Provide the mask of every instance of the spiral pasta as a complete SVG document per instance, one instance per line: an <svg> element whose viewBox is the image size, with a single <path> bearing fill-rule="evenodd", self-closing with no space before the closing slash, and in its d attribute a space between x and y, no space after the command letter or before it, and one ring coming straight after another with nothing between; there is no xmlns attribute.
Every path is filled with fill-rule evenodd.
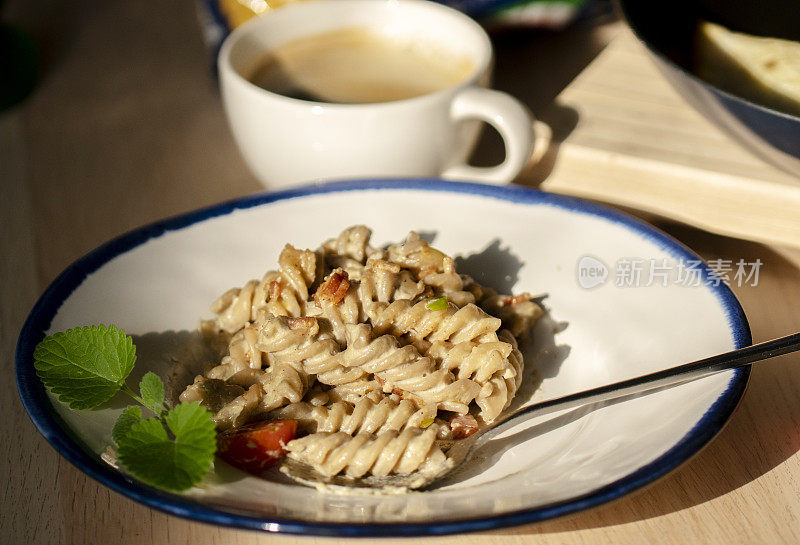
<svg viewBox="0 0 800 545"><path fill-rule="evenodd" d="M484 420L489 422L495 419L511 402L522 381L523 363L523 358L515 339L507 330L501 330L499 336L512 347L508 357L505 361L506 365L496 371L487 382L483 384L475 400L476 404L480 409L480 415Z"/></svg>
<svg viewBox="0 0 800 545"><path fill-rule="evenodd" d="M457 306L462 307L470 303L475 303L481 292L473 288L478 285L471 282L470 278L457 273L454 260L450 257L446 256L442 259L440 270L424 271L420 272L421 281L426 285L431 287L436 295L443 295ZM472 290L468 289L473 286Z"/></svg>
<svg viewBox="0 0 800 545"><path fill-rule="evenodd" d="M398 264L375 257L368 260L364 268L358 288L358 296L362 303L372 303L376 302L387 303L401 299L413 299L425 293L425 283L420 280L416 280L411 272L401 268Z"/></svg>
<svg viewBox="0 0 800 545"><path fill-rule="evenodd" d="M443 409L466 413L467 406L477 395L478 385L468 380L456 380L448 369L436 369L436 363L430 358L421 356L412 345L400 346L397 338L389 334L373 338L371 327L365 324L354 324L347 327L347 348L339 351L331 338L319 330L319 321L314 318L306 318L308 325L292 327L290 320L284 317L267 316L262 327L258 347L276 361L290 361L301 366L306 373L314 375L319 382L332 386L345 385L358 381L370 375L374 377L374 386L379 386L385 392L402 391L420 406L431 403L438 403Z"/></svg>
<svg viewBox="0 0 800 545"><path fill-rule="evenodd" d="M227 365L238 370L247 368L256 369L261 369L266 362L266 354L256 346L259 333L259 329L256 325L248 324L231 337L228 348L228 355L222 358L222 364Z"/></svg>
<svg viewBox="0 0 800 545"><path fill-rule="evenodd" d="M265 314L256 323L247 326L232 337L229 347L229 354L223 358L220 364L208 370L203 377L197 377L194 384L187 389L187 393L194 387L194 394L189 393L186 400L205 401L205 405L218 415L217 422L220 427L225 427L221 421L227 422L240 417L239 413L233 416L227 415L238 406L248 415L269 411L289 403L299 402L313 383L313 377L307 373L291 358L280 360L281 350L285 347L278 343L266 346L264 350L256 346L260 329L266 320ZM228 392L235 391L226 386L239 387L248 392L247 403L240 402L224 410L219 400L223 391ZM261 367L272 358L268 368ZM204 381L209 382L203 390Z"/></svg>
<svg viewBox="0 0 800 545"><path fill-rule="evenodd" d="M478 428L476 417L485 425L497 418L509 405L520 386L524 368L516 337L525 334L544 312L528 295L502 296L457 272L455 261L412 231L404 242L377 251L370 243L370 229L355 225L323 243L316 251L302 250L287 244L278 256L278 268L223 294L212 305L215 319L203 322L201 328L206 338L223 347L218 361L181 393L181 401L198 401L213 412L218 429L234 428L254 419L287 418L297 420L305 435L288 443L289 456L310 464L326 475L346 474L352 477L437 470L447 461L438 441L462 437Z"/></svg>
<svg viewBox="0 0 800 545"><path fill-rule="evenodd" d="M497 340L496 332L502 321L491 316L472 303L460 308L451 302L444 310L431 310L429 301L424 299L419 301L398 300L375 311L372 320L377 333L387 332L397 336L406 335L425 351L435 341L448 341L454 344L468 341L489 342Z"/></svg>
<svg viewBox="0 0 800 545"><path fill-rule="evenodd" d="M435 359L444 368L456 372L459 379L468 378L480 384L484 384L497 372L503 370L507 367L507 361L513 349L512 345L503 341L479 343L468 341L454 344L440 341L431 344L427 354Z"/></svg>
<svg viewBox="0 0 800 545"><path fill-rule="evenodd" d="M336 256L349 258L359 263L363 264L369 255L375 251L369 244L371 235L371 231L365 226L359 225L349 227L344 230L335 238L330 239L322 244L321 249L326 256Z"/></svg>
<svg viewBox="0 0 800 545"><path fill-rule="evenodd" d="M248 323L255 320L259 312L264 309L271 314L298 317L304 315L307 309L309 294L309 289L321 273L315 253L308 250L299 250L287 243L279 256L279 271L268 271L260 281L250 280L241 288L234 288L227 291L211 304L211 310L217 315L214 324L220 330L233 335Z"/></svg>
<svg viewBox="0 0 800 545"><path fill-rule="evenodd" d="M338 304L324 306L318 314L330 321L334 337L341 343L346 343L346 325L362 323L368 320L374 321L377 314L386 304L398 300L414 299L425 291L424 283L415 280L409 271L401 269L398 265L375 258L370 258L364 266L358 283L349 284L349 274L346 274L348 288ZM342 275L343 269L338 269L330 275Z"/></svg>
<svg viewBox="0 0 800 545"><path fill-rule="evenodd" d="M408 400L396 400L389 397L379 397L377 401L372 397L364 396L356 404L340 401L321 406L315 406L307 402L293 403L275 411L274 416L278 418L289 418L298 420L301 426L313 432L342 432L352 435L359 433L379 434L389 430L400 431L407 427L422 427L426 423L431 424L436 416L435 406L431 405L418 409L414 403Z"/></svg>
<svg viewBox="0 0 800 545"><path fill-rule="evenodd" d="M328 267L332 269L341 268L346 271L356 280L360 279L361 272L368 255L372 254L374 250L369 244L371 232L368 228L362 225L358 225L347 228L335 238L328 240L322 244L319 251Z"/></svg>
<svg viewBox="0 0 800 545"><path fill-rule="evenodd" d="M367 324L359 324L348 327L348 347L341 355L341 365L350 368L356 367L374 376L382 387L383 391L389 393L399 390L412 399L419 405L436 404L442 409L466 413L468 404L477 396L478 385L467 379L456 380L448 369L437 368L435 361L428 357L421 356L413 345L400 346L397 338L392 335L383 335L372 339L372 329Z"/></svg>
<svg viewBox="0 0 800 545"><path fill-rule="evenodd" d="M443 261L449 256L431 247L429 243L420 237L416 232L411 231L406 240L402 243L389 246L387 252L389 260L422 276L435 272L444 272Z"/></svg>
<svg viewBox="0 0 800 545"><path fill-rule="evenodd" d="M228 333L234 333L243 327L251 318L254 292L258 284L256 280L250 280L241 288L233 288L225 292L216 300L211 304L211 309L217 316L215 320L215 324L219 329Z"/></svg>
<svg viewBox="0 0 800 545"><path fill-rule="evenodd" d="M314 375L319 382L330 385L349 383L364 377L366 373L358 368L348 368L340 364L339 346L329 334L320 330L319 321L315 318L290 318L267 315L260 331L258 346L267 353L273 362L277 363L281 362L296 365L309 375Z"/></svg>
<svg viewBox="0 0 800 545"><path fill-rule="evenodd" d="M442 465L447 458L435 442L437 436L435 428L431 426L424 430L408 426L402 431L388 430L377 435L366 433L359 433L353 436L343 432L332 433L318 432L290 442L287 446L290 456L311 465L324 475L331 476L344 472L347 476L358 478L368 473L379 477L394 473L405 474L417 471L425 471L427 467L437 467Z"/></svg>

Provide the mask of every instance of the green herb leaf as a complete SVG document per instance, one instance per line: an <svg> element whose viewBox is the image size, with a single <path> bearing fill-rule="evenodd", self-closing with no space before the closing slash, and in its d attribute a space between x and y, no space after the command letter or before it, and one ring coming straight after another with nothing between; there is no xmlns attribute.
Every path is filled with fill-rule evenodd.
<svg viewBox="0 0 800 545"><path fill-rule="evenodd" d="M167 431L162 423L156 418L141 420L132 424L118 442L118 456L120 461L134 476L155 487L177 491L185 490L198 483L207 473L210 468L216 448L216 436L214 423L210 412L196 403L182 403L167 413L165 421L173 437L168 436Z"/></svg>
<svg viewBox="0 0 800 545"><path fill-rule="evenodd" d="M49 390L72 409L88 409L93 408L107 401L117 393L132 370L136 357L132 339L126 335L124 331L113 326L100 325L72 329L47 337L38 344L34 352L34 365L38 375Z"/></svg>
<svg viewBox="0 0 800 545"><path fill-rule="evenodd" d="M165 392L164 385L160 377L152 372L148 371L143 377L139 386L142 399L147 407L154 410L156 414L160 414L164 402Z"/></svg>
<svg viewBox="0 0 800 545"><path fill-rule="evenodd" d="M124 440L133 424L142 420L142 415L141 408L137 406L128 406L123 411L118 418L114 426L112 433L113 440L118 444Z"/></svg>
<svg viewBox="0 0 800 545"><path fill-rule="evenodd" d="M427 429L429 427L433 424L435 420L432 418L425 418L420 422L418 427L423 429Z"/></svg>
<svg viewBox="0 0 800 545"><path fill-rule="evenodd" d="M426 309L433 311L441 311L447 309L449 305L446 296L441 296L439 297L435 297L430 299L426 305Z"/></svg>

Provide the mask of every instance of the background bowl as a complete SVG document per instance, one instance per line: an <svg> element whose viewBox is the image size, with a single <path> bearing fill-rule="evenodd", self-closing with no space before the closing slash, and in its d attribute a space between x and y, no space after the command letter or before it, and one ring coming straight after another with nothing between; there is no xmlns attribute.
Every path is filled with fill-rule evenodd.
<svg viewBox="0 0 800 545"><path fill-rule="evenodd" d="M561 29L579 17L589 18L596 14L607 12L609 0L433 0L462 12L492 28L515 27ZM217 53L223 41L231 31L252 17L266 15L269 11L298 0L252 0L248 2L241 2L237 0L198 0L196 4L199 22L214 66L216 62Z"/></svg>
<svg viewBox="0 0 800 545"><path fill-rule="evenodd" d="M720 89L700 79L692 73L695 29L700 18L721 24L733 30L752 34L800 41L800 13L796 0L766 0L762 2L749 2L737 0L674 0L670 2L653 2L649 0L616 0L618 8L636 35L649 49L662 73L687 102L743 145L777 166L796 175L800 175L800 118L750 101Z"/></svg>

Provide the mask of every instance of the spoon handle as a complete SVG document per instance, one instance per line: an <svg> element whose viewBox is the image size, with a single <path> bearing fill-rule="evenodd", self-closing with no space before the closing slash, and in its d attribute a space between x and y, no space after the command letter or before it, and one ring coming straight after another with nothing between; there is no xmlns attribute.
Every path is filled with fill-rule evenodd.
<svg viewBox="0 0 800 545"><path fill-rule="evenodd" d="M702 378L721 371L732 369L770 358L800 350L800 333L794 334L667 369L557 398L533 404L499 419L491 428L494 436L524 419L537 416L599 402L609 401L658 389L667 386Z"/></svg>

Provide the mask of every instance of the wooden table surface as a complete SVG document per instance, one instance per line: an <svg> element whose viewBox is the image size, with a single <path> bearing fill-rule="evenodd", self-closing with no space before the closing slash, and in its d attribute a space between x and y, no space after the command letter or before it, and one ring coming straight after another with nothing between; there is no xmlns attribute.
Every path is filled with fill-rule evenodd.
<svg viewBox="0 0 800 545"><path fill-rule="evenodd" d="M112 492L82 474L55 453L29 422L19 401L13 379L13 352L20 326L38 294L66 265L103 241L146 222L260 189L242 163L228 132L190 2L86 1L64 5L54 2L36 2L36 13L18 1L9 13L45 34L46 71L37 92L20 108L0 115L0 345L4 367L0 384L0 544L272 544L345 543L341 540L258 534L190 522L153 511ZM632 495L591 510L538 524L464 536L399 540L408 543L507 545L526 543L558 544L699 543L800 543L800 357L784 356L755 367L745 399L729 424L707 448L672 474ZM746 310L756 342L800 330L800 252L720 236L661 220L658 225L708 258L763 260L758 286L733 288ZM575 28L562 34L515 34L498 37L498 87L514 92L536 111L544 109L620 28L617 24ZM489 138L479 154L486 162L497 154L497 146Z"/></svg>

